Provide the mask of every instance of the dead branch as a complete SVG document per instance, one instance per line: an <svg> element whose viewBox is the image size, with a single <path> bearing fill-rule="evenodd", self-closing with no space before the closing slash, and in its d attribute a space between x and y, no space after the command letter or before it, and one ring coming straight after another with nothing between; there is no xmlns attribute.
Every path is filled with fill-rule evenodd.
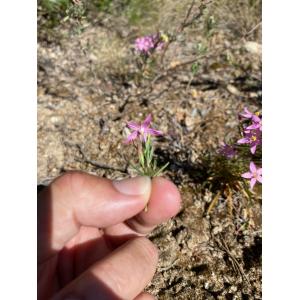
<svg viewBox="0 0 300 300"><path fill-rule="evenodd" d="M250 30L245 34L244 34L243 38L245 38L255 31L258 27L262 25L262 21L261 21L258 23Z"/></svg>
<svg viewBox="0 0 300 300"><path fill-rule="evenodd" d="M163 61L166 53L171 43L172 43L177 40L178 35L187 27L193 24L196 20L200 18L203 14L204 7L213 1L214 0L203 1L200 5L198 9L199 9L199 12L192 17L188 22L188 18L189 19L193 8L195 4L195 0L193 0L191 4L188 9L184 19L178 27L175 33L169 40L166 44L164 48L160 59L160 63L163 68Z"/></svg>

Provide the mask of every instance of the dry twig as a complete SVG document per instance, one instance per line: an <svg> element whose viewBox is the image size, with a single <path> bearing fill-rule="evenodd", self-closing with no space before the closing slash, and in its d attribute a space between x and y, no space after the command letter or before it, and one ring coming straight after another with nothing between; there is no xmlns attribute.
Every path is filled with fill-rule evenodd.
<svg viewBox="0 0 300 300"><path fill-rule="evenodd" d="M225 252L228 256L231 262L232 266L235 271L236 272L240 273L240 274L245 281L250 285L250 282L245 273L242 266L241 265L234 256L231 252L224 238L220 237L221 238L215 238L216 243L219 249Z"/></svg>
<svg viewBox="0 0 300 300"><path fill-rule="evenodd" d="M178 27L175 33L166 44L162 53L160 60L160 65L163 66L163 61L166 53L171 43L172 43L177 40L178 35L187 27L193 24L196 20L202 16L204 7L208 4L214 0L203 1L200 5L199 8L199 12L190 19L192 20L188 21L188 18L189 20L193 8L195 4L195 0L193 0L191 4L188 9L184 19Z"/></svg>

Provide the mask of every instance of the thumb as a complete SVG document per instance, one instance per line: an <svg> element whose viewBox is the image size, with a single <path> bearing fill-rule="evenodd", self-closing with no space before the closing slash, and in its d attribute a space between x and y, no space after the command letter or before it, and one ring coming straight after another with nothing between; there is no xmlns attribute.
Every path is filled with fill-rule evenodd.
<svg viewBox="0 0 300 300"><path fill-rule="evenodd" d="M135 215L143 209L148 201L151 193L151 179L148 177L137 177L118 181L114 181L80 172L69 172L55 180L53 183L39 194L38 205L38 262L44 261L61 250L68 241L77 234L81 226L89 226L102 228L116 224L128 219Z"/></svg>

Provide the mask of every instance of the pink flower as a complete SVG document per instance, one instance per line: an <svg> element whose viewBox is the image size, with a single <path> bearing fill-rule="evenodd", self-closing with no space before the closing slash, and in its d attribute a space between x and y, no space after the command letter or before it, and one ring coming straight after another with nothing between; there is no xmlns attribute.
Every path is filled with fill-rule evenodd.
<svg viewBox="0 0 300 300"><path fill-rule="evenodd" d="M155 46L155 42L153 37L151 36L145 36L143 37L137 38L135 41L135 47L136 51L147 54L149 54L150 50L152 50Z"/></svg>
<svg viewBox="0 0 300 300"><path fill-rule="evenodd" d="M252 119L252 124L245 129L249 130L258 129L261 131L262 131L262 119L260 118L256 115L254 115Z"/></svg>
<svg viewBox="0 0 300 300"><path fill-rule="evenodd" d="M257 114L258 113L253 113L249 111L247 107L244 108L244 113L240 113L240 117L241 116L246 119L253 119L251 120L256 121L260 120L260 119Z"/></svg>
<svg viewBox="0 0 300 300"><path fill-rule="evenodd" d="M149 114L146 118L140 125L132 121L127 122L127 127L132 130L132 132L127 138L125 142L126 143L128 143L134 140L139 137L141 141L142 141L146 142L148 135L156 136L164 134L162 132L154 129L150 127L151 119L151 114Z"/></svg>
<svg viewBox="0 0 300 300"><path fill-rule="evenodd" d="M261 144L261 132L259 129L247 130L247 127L245 131L244 129L244 138L241 139L236 142L239 144L249 144L250 148L250 152L253 154L255 154L257 146Z"/></svg>
<svg viewBox="0 0 300 300"><path fill-rule="evenodd" d="M218 153L229 159L234 157L237 153L233 146L229 145L225 143L222 143L220 149L219 147Z"/></svg>
<svg viewBox="0 0 300 300"><path fill-rule="evenodd" d="M161 50L164 46L165 44L161 35L159 33L157 34L156 34L140 37L135 40L135 50L138 52L145 54L150 54L151 51L156 50L154 49Z"/></svg>
<svg viewBox="0 0 300 300"><path fill-rule="evenodd" d="M257 168L254 162L250 162L250 167L249 165L250 172L243 173L241 176L244 178L249 179L250 179L250 186L252 190L257 181L261 183L262 183L262 168Z"/></svg>

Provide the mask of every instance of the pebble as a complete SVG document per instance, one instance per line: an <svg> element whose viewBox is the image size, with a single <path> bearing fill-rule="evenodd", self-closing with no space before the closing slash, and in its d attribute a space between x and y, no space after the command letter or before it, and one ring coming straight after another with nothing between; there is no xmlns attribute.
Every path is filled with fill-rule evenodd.
<svg viewBox="0 0 300 300"><path fill-rule="evenodd" d="M256 42L251 41L247 41L244 45L244 48L249 52L253 54L255 54L261 56L262 52L262 45Z"/></svg>
<svg viewBox="0 0 300 300"><path fill-rule="evenodd" d="M53 115L52 117L51 115L50 121L51 123L57 126L62 125L64 122L64 118L61 116L57 115Z"/></svg>
<svg viewBox="0 0 300 300"><path fill-rule="evenodd" d="M238 96L240 95L240 91L234 86L230 84L228 84L227 87L226 87L229 92L234 95Z"/></svg>

